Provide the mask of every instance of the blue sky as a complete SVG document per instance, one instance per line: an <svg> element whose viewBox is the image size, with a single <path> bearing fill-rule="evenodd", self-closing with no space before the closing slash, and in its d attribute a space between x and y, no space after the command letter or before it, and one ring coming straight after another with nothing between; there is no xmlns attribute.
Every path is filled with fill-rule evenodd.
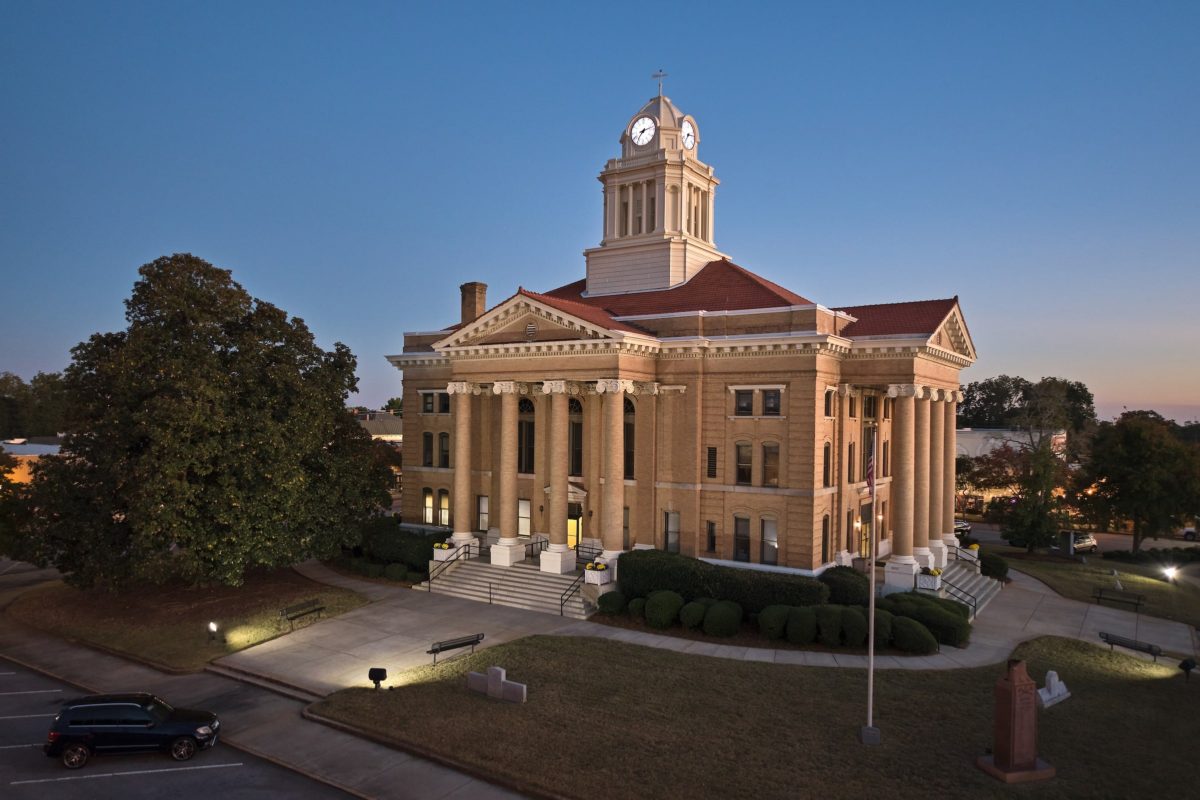
<svg viewBox="0 0 1200 800"><path fill-rule="evenodd" d="M343 340L358 356L362 404L377 405L400 391L400 376L383 358L401 349L403 331L433 329L457 321L459 283L485 280L493 304L522 286L543 291L583 276L582 250L599 241L601 194L596 178L632 114L656 91L650 72L667 69L666 93L700 124L700 155L720 176L714 228L718 246L740 264L828 306L959 295L981 359L963 378L1064 376L1090 385L1103 416L1147 406L1182 420L1200 418L1200 45L1200 3L1009 2L999 3L412 3L8 3L0 4L0 271L6 308L0 326L0 368L25 376L64 368L72 346L96 331L119 329L137 267L163 254L187 250L229 270L252 293L306 320L324 346Z"/></svg>

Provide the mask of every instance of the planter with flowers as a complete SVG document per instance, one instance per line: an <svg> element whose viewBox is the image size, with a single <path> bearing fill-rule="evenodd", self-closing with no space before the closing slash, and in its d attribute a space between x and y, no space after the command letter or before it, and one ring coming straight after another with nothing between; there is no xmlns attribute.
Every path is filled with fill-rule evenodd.
<svg viewBox="0 0 1200 800"><path fill-rule="evenodd" d="M612 582L614 572L606 563L597 561L586 563L585 570L585 583L589 584L602 585Z"/></svg>
<svg viewBox="0 0 1200 800"><path fill-rule="evenodd" d="M940 591L942 582L942 569L936 568L923 568L917 576L917 589L921 589L933 591Z"/></svg>
<svg viewBox="0 0 1200 800"><path fill-rule="evenodd" d="M457 552L458 548L453 547L447 542L438 542L433 545L433 557L435 561L446 561Z"/></svg>

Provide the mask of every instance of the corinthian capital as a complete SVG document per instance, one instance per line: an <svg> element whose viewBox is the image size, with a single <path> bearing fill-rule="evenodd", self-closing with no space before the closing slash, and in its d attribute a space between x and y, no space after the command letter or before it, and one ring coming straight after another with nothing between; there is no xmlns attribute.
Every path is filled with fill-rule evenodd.
<svg viewBox="0 0 1200 800"><path fill-rule="evenodd" d="M595 389L598 394L602 394L606 393L617 394L628 392L632 392L633 386L632 381L616 379L604 379L596 381Z"/></svg>
<svg viewBox="0 0 1200 800"><path fill-rule="evenodd" d="M924 395L925 387L917 384L890 384L887 393L889 398L907 397L922 398Z"/></svg>
<svg viewBox="0 0 1200 800"><path fill-rule="evenodd" d="M545 394L567 394L567 382L563 380L548 380L542 382L542 392Z"/></svg>
<svg viewBox="0 0 1200 800"><path fill-rule="evenodd" d="M447 389L448 394L479 394L479 388L476 384L469 382L448 382Z"/></svg>
<svg viewBox="0 0 1200 800"><path fill-rule="evenodd" d="M492 392L497 395L508 394L516 394L520 393L519 384L514 381L497 381L492 384Z"/></svg>

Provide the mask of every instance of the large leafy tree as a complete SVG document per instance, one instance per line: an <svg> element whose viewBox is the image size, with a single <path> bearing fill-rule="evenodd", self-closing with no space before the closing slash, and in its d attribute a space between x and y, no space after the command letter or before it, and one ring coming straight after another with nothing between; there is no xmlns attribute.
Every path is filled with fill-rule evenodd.
<svg viewBox="0 0 1200 800"><path fill-rule="evenodd" d="M41 561L56 564L76 586L123 585L171 580L238 584L250 567L283 565L329 553L355 540L360 522L387 502L387 474L373 456L370 439L343 405L356 386L354 357L343 344L324 352L302 321L248 294L227 272L190 255L178 254L144 265L126 305L127 330L95 335L75 348L64 379L70 434L59 458L42 460L30 488L32 515L30 536Z"/></svg>
<svg viewBox="0 0 1200 800"><path fill-rule="evenodd" d="M18 376L9 372L0 373L0 437L54 436L63 430L66 413L66 394L61 374L40 372L27 384Z"/></svg>
<svg viewBox="0 0 1200 800"><path fill-rule="evenodd" d="M1154 412L1134 411L1125 413L1115 422L1101 423L1094 438L1090 460L1077 478L1081 497L1093 516L1100 518L1118 518L1131 520L1133 527L1133 550L1139 549L1146 537L1156 537L1180 526L1200 508L1200 451L1196 446L1180 440L1172 429L1172 424Z"/></svg>

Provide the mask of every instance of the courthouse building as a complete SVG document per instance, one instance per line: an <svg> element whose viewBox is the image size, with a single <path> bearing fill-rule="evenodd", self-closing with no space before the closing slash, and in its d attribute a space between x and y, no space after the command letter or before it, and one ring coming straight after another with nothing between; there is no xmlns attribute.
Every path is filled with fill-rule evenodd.
<svg viewBox="0 0 1200 800"><path fill-rule="evenodd" d="M541 571L563 573L576 570L576 548L596 547L607 561L632 548L653 547L721 563L811 575L864 554L875 525L890 587L910 589L919 566L943 566L953 535L955 416L960 370L974 362L975 351L956 298L829 308L736 265L715 243L717 176L700 158L699 123L660 94L631 116L620 137L621 152L600 173L604 196L601 243L585 251L586 276L543 293L522 288L489 309L481 282L461 286L461 319L443 330L405 333L403 353L388 358L403 374L405 520L444 528L456 545L478 539L494 565L514 565L532 551ZM876 501L872 507L866 472L874 465ZM549 540L545 549L524 547L539 538Z"/></svg>

